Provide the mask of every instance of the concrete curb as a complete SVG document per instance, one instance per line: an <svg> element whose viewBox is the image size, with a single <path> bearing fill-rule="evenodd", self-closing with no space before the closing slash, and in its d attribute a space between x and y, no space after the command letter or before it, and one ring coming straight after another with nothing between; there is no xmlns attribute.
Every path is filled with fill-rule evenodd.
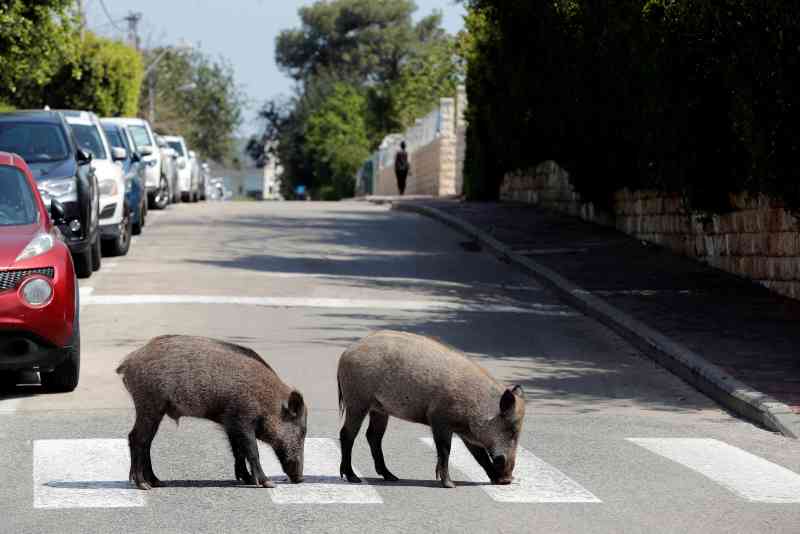
<svg viewBox="0 0 800 534"><path fill-rule="evenodd" d="M405 201L395 201L391 203L393 210L417 213L437 220L474 239L495 252L503 259L528 272L574 307L604 324L619 334L661 365L713 399L729 410L770 430L779 432L788 437L800 438L800 415L796 414L786 405L752 388L736 379L717 366L705 360L702 356L588 292L546 267L514 252L504 244L490 235L467 222L435 208ZM387 203L382 198L380 203Z"/></svg>

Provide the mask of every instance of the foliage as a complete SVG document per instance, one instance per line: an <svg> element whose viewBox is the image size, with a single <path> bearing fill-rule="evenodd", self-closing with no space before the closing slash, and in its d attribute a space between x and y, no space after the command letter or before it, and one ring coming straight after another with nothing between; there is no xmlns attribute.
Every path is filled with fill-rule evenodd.
<svg viewBox="0 0 800 534"><path fill-rule="evenodd" d="M73 2L69 0L0 0L0 100L19 107L37 107L42 103L36 100L41 94L41 90L64 65L70 63L77 53L78 37L69 9Z"/></svg>
<svg viewBox="0 0 800 534"><path fill-rule="evenodd" d="M354 177L360 165L369 154L369 145L366 132L365 112L366 102L364 97L350 85L338 83L319 108L310 114L307 125L307 140L306 149L309 160L314 161L317 167L315 171L318 176L324 177L323 181L331 183L337 196L342 197L352 196L354 189Z"/></svg>
<svg viewBox="0 0 800 534"><path fill-rule="evenodd" d="M800 186L797 181L800 146L800 97L794 81L800 60L800 5L776 0L614 0L557 0L550 2L470 0L467 24L471 34L465 44L469 104L466 188L471 198L496 198L504 173L531 167L546 159L556 159L570 171L581 193L603 203L617 187L657 188L684 192L698 208L719 211L729 209L727 193L745 190L775 194L795 206L800 205Z"/></svg>
<svg viewBox="0 0 800 534"><path fill-rule="evenodd" d="M80 43L76 61L72 64L65 64L45 87L42 96L44 103L55 109L80 109L92 110L100 116L134 116L138 110L139 92L143 75L143 68L140 55L132 48L122 43L103 38L87 32Z"/></svg>
<svg viewBox="0 0 800 534"><path fill-rule="evenodd" d="M412 0L333 0L316 2L299 10L301 27L282 31L276 42L276 60L281 69L297 81L297 93L287 102L268 102L261 113L265 123L264 133L252 139L248 146L249 155L263 164L268 157L279 157L284 168L283 193L288 196L297 184L318 192L329 184L339 196L352 194L354 175L371 149L375 149L388 133L404 130L415 118L428 112L440 97L452 95L459 76L458 65L455 60L455 41L441 29L441 15L435 12L414 24L412 16L417 6Z"/></svg>
<svg viewBox="0 0 800 534"><path fill-rule="evenodd" d="M204 157L220 162L229 161L234 157L234 134L241 122L244 98L235 81L232 66L223 60L214 61L198 50L186 53L173 49L158 48L149 51L146 57L148 64L164 53L152 74L155 84L155 115L154 128L160 132L173 135L182 135L190 146ZM150 84L148 79L142 87L141 115L147 117L149 113Z"/></svg>

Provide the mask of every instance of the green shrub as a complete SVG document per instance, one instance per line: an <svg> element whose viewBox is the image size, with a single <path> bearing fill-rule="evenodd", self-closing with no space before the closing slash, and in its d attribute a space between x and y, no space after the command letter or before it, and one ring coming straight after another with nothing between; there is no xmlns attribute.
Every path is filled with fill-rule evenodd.
<svg viewBox="0 0 800 534"><path fill-rule="evenodd" d="M329 185L325 185L320 188L318 194L318 198L323 201L337 201L341 199L335 187Z"/></svg>
<svg viewBox="0 0 800 534"><path fill-rule="evenodd" d="M685 192L697 208L720 212L729 209L728 192L765 192L783 198L791 206L800 207L800 97L795 80L800 62L800 3L775 0L615 0L558 0L551 2L472 0L466 23L471 35L463 53L467 60L468 136L465 189L471 199L496 199L505 173L527 169L547 159L556 160L570 172L579 191L593 201L608 203L612 192L621 187L648 188Z"/></svg>

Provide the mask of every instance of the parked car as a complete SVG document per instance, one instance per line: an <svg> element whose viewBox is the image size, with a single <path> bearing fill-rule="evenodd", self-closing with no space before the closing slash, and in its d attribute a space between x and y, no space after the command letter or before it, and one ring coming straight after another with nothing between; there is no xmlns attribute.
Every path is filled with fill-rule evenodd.
<svg viewBox="0 0 800 534"><path fill-rule="evenodd" d="M168 177L163 174L164 167L160 150L154 133L148 121L137 118L114 118L107 121L127 126L135 143L136 149L142 158L144 165L144 176L148 199L148 208L163 209L169 204L171 195Z"/></svg>
<svg viewBox="0 0 800 534"><path fill-rule="evenodd" d="M100 119L105 134L112 148L120 148L126 151L126 158L120 161L125 182L125 191L126 201L130 209L132 234L139 235L146 223L147 207L147 197L144 179L144 171L142 157L137 151L133 140L127 126L104 119Z"/></svg>
<svg viewBox="0 0 800 534"><path fill-rule="evenodd" d="M64 209L64 216L58 221L58 225L72 254L76 273L79 278L87 278L100 267L101 256L99 224L99 187L91 162L93 156L79 147L70 128L61 114L53 111L18 111L9 113L0 113L0 150L15 153L25 159L37 183L38 188L46 205L56 199Z"/></svg>
<svg viewBox="0 0 800 534"><path fill-rule="evenodd" d="M178 157L177 153L167 142L163 136L156 134L156 142L161 155L162 175L167 181L169 188L169 196L168 203L179 203L181 198L179 189L178 174Z"/></svg>
<svg viewBox="0 0 800 534"><path fill-rule="evenodd" d="M123 256L128 253L131 240L131 221L130 208L126 201L124 172L119 162L125 159L127 155L124 149L110 146L97 116L93 112L66 110L60 111L65 117L80 147L93 155L92 162L98 180L100 191L100 230L104 255L110 256Z"/></svg>
<svg viewBox="0 0 800 534"><path fill-rule="evenodd" d="M21 157L0 151L0 379L7 383L16 384L16 374L27 371L39 371L42 385L50 391L73 391L78 384L80 365L79 291L70 251L52 220L63 221L67 214L66 207L57 200L51 200L49 213L37 189L39 185L34 179L29 168Z"/></svg>
<svg viewBox="0 0 800 534"><path fill-rule="evenodd" d="M193 152L188 150L183 136L163 136L168 145L176 152L176 158L178 181L178 190L182 202L196 202L199 198L198 184L199 182L199 172L195 171L196 159L192 159Z"/></svg>

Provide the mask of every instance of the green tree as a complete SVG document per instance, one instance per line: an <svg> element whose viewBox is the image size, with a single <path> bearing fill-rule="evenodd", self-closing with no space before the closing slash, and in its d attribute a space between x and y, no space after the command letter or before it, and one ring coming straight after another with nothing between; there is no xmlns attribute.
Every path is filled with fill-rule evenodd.
<svg viewBox="0 0 800 534"><path fill-rule="evenodd" d="M93 111L101 116L133 116L137 113L143 70L141 56L132 48L122 43L103 38L87 32L79 46L77 58L74 62L64 64L59 71L43 89L42 100L52 108L85 109Z"/></svg>
<svg viewBox="0 0 800 534"><path fill-rule="evenodd" d="M42 89L63 66L70 63L77 53L78 37L70 10L73 2L69 0L0 0L0 101L19 107L40 107Z"/></svg>
<svg viewBox="0 0 800 534"><path fill-rule="evenodd" d="M197 49L189 54L170 49L155 68L155 103L156 117L154 128L159 132L184 136L191 147L205 157L221 162L230 161L234 156L234 134L241 122L244 97L235 80L232 66L223 60L214 61ZM144 117L148 115L150 83L142 85L141 112ZM151 61L165 50L155 49L148 53L146 60Z"/></svg>
<svg viewBox="0 0 800 534"><path fill-rule="evenodd" d="M366 101L363 95L353 86L338 82L322 105L309 116L307 126L306 152L310 160L314 161L317 166L316 171L319 176L328 177L335 193L335 197L352 196L354 188L354 176L361 164L369 154L369 143L367 137L365 115Z"/></svg>

